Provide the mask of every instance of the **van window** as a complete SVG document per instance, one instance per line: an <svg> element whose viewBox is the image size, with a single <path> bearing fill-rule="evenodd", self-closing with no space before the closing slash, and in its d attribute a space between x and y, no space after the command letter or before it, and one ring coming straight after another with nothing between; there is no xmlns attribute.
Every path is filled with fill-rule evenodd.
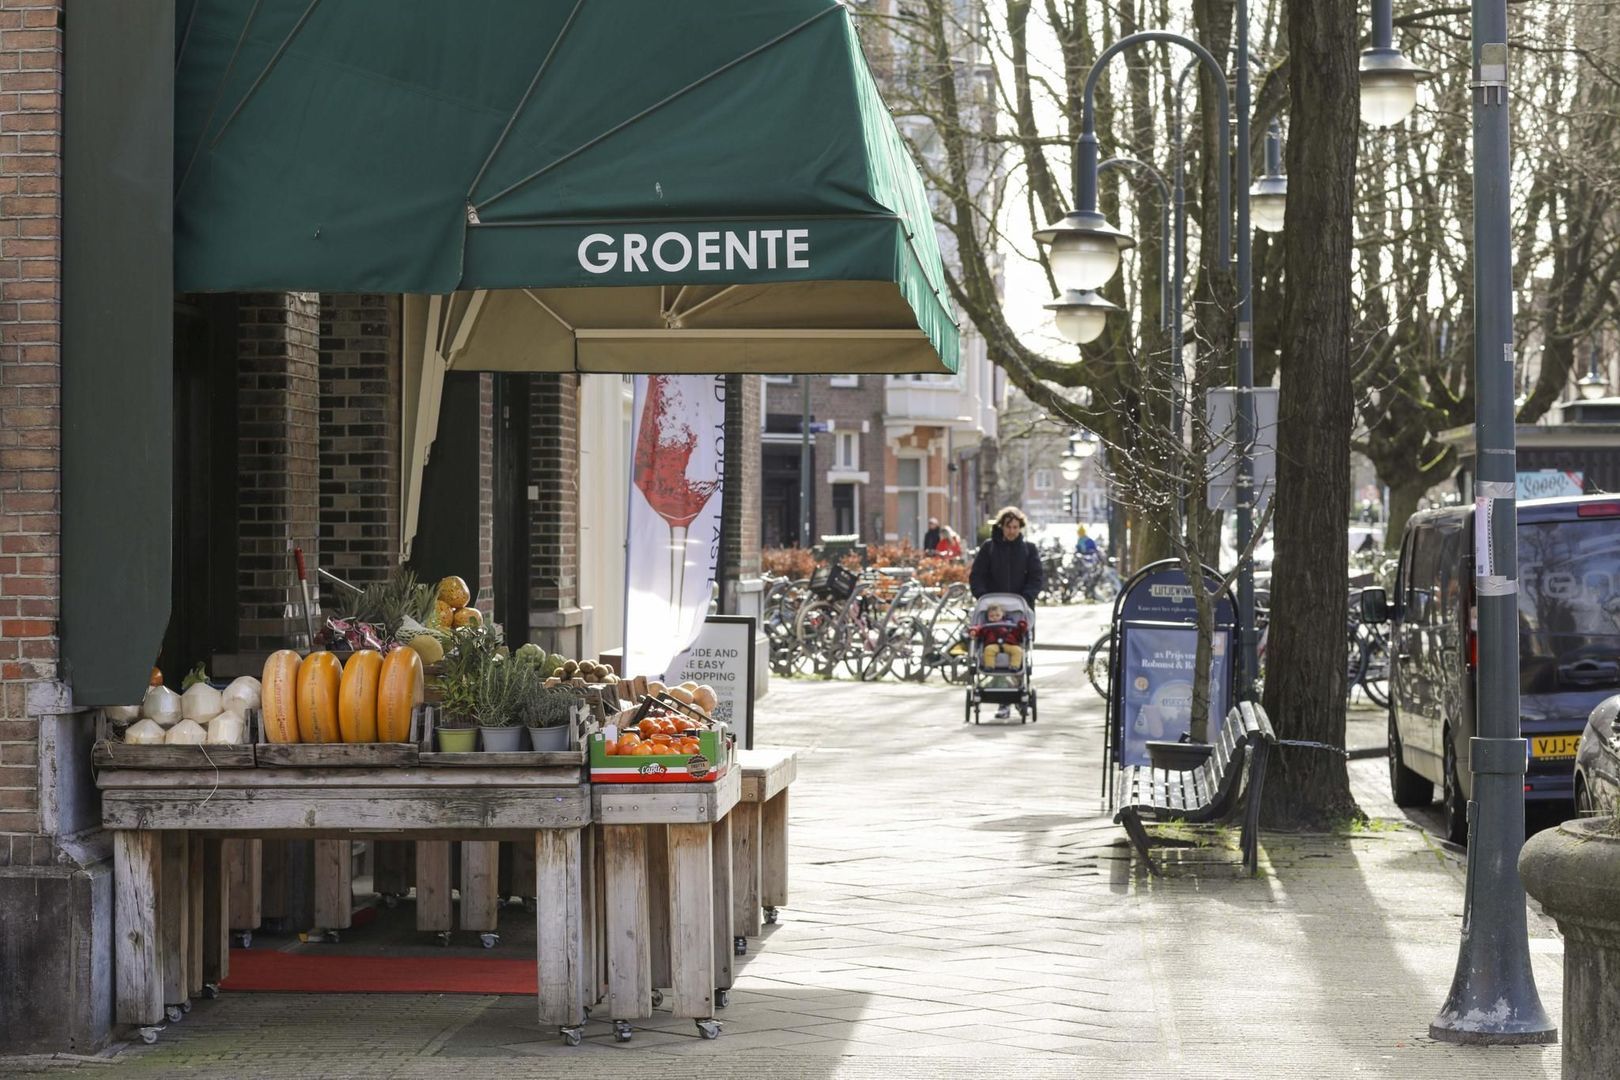
<svg viewBox="0 0 1620 1080"><path fill-rule="evenodd" d="M1416 625L1426 625L1434 621L1440 574L1441 533L1432 525L1426 525L1414 530L1404 617L1407 622Z"/></svg>
<svg viewBox="0 0 1620 1080"><path fill-rule="evenodd" d="M1620 685L1620 664L1615 661L1620 648L1620 519L1595 519L1523 525L1518 530L1519 582L1518 601L1523 689L1527 692Z"/></svg>

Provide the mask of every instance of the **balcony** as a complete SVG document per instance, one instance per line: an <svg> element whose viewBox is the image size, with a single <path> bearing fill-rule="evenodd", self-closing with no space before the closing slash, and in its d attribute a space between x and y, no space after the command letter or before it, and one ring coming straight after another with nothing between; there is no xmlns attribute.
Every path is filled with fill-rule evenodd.
<svg viewBox="0 0 1620 1080"><path fill-rule="evenodd" d="M976 429L980 426L978 416L979 410L960 375L918 378L890 377L885 386L885 418L888 424L907 423L942 425L960 429Z"/></svg>

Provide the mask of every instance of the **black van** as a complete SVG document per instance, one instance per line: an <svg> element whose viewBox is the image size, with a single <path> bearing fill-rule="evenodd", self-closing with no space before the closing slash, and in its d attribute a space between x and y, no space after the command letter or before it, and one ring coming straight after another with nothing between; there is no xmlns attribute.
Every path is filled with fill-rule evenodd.
<svg viewBox="0 0 1620 1080"><path fill-rule="evenodd" d="M1620 689L1620 497L1583 495L1518 503L1518 604L1520 635L1520 723L1531 754L1525 785L1526 800L1570 802L1573 797L1573 763L1586 718L1597 704ZM1466 840L1466 805L1472 791L1467 745L1475 732L1474 669L1477 664L1473 508L1461 507L1419 513L1410 519L1403 537L1395 597L1386 598L1382 589L1364 590L1361 605L1363 620L1390 623L1389 769L1393 799L1399 806L1427 805L1440 787L1450 840Z"/></svg>

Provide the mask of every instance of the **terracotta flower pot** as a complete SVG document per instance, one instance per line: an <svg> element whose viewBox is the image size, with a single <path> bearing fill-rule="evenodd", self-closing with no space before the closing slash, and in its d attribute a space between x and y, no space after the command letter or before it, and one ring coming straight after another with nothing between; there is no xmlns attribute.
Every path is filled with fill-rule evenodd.
<svg viewBox="0 0 1620 1080"><path fill-rule="evenodd" d="M1565 1080L1591 1080L1612 1077L1620 1055L1620 925L1620 820L1607 817L1578 819L1535 835L1525 844L1518 864L1524 887L1556 921L1565 940L1562 1039L1562 1073Z"/></svg>

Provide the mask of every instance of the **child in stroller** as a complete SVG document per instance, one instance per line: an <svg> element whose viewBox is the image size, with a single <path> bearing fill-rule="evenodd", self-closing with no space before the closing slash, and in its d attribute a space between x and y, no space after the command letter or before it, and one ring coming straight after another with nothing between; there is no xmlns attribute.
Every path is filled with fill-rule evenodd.
<svg viewBox="0 0 1620 1080"><path fill-rule="evenodd" d="M1023 643L1028 629L1027 619L1011 619L1000 604L993 603L983 612L983 620L977 628L977 638L981 645L981 666L987 670L1015 670L1022 668L1024 653Z"/></svg>

